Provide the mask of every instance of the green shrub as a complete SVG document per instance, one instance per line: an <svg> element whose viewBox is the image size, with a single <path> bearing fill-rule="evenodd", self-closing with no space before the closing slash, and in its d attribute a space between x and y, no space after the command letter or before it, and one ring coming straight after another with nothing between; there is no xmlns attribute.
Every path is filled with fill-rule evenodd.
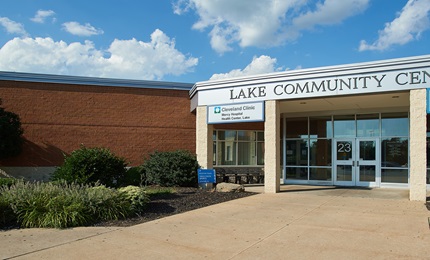
<svg viewBox="0 0 430 260"><path fill-rule="evenodd" d="M116 190L102 186L91 187L86 185L59 183L31 183L20 181L9 187L4 186L0 188L0 207L11 209L16 220L22 227L41 227L62 228L89 225L101 221L119 219L134 213L130 203L122 193ZM7 216L10 221L11 216Z"/></svg>
<svg viewBox="0 0 430 260"><path fill-rule="evenodd" d="M65 156L65 160L63 165L57 168L52 177L52 180L63 180L68 183L91 184L99 183L111 187L115 187L120 185L124 178L126 171L126 163L124 159L116 156L107 149L103 148L87 148L83 146L81 148L72 152L69 156Z"/></svg>
<svg viewBox="0 0 430 260"><path fill-rule="evenodd" d="M125 174L125 176L121 184L123 186L141 186L142 184L142 168L140 167L130 167Z"/></svg>
<svg viewBox="0 0 430 260"><path fill-rule="evenodd" d="M143 169L145 183L150 185L171 186L182 186L184 187L197 186L197 170L199 166L195 156L188 151L180 150L170 152L156 152L152 153L142 166L142 171Z"/></svg>
<svg viewBox="0 0 430 260"><path fill-rule="evenodd" d="M17 221L16 216L13 211L9 204L4 197L0 193L0 228L7 227L5 226L17 224L16 223Z"/></svg>
<svg viewBox="0 0 430 260"><path fill-rule="evenodd" d="M130 202L131 210L133 212L138 214L142 212L146 206L149 201L149 197L146 193L145 189L141 187L133 186L129 185L131 186L124 187L119 189L118 191L123 194L126 200Z"/></svg>
<svg viewBox="0 0 430 260"><path fill-rule="evenodd" d="M0 177L0 187L3 186L7 186L9 187L15 183L16 183L17 179L11 178L7 177L9 178L4 178Z"/></svg>

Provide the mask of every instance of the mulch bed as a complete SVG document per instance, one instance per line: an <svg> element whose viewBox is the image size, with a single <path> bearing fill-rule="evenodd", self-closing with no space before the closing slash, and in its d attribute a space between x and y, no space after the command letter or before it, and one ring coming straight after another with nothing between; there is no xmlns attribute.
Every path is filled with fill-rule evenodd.
<svg viewBox="0 0 430 260"><path fill-rule="evenodd" d="M229 193L206 191L196 188L175 188L175 193L158 195L151 197L151 202L149 202L144 212L139 216L122 220L109 221L96 224L96 226L120 226L122 227L131 226L158 219L168 216L181 213L192 210L216 204L240 198L247 197L258 193L246 192Z"/></svg>

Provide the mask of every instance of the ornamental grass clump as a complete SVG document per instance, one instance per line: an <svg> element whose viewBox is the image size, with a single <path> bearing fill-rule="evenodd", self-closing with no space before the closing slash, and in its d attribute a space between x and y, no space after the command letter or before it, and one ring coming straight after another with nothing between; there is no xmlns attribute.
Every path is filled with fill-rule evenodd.
<svg viewBox="0 0 430 260"><path fill-rule="evenodd" d="M90 225L102 221L115 220L123 218L140 212L147 201L145 196L138 189L133 192L128 192L120 191L100 185L93 186L63 182L49 183L32 183L19 181L9 187L5 186L0 188L0 223L2 226L9 225L13 221L24 228L63 228Z"/></svg>
<svg viewBox="0 0 430 260"><path fill-rule="evenodd" d="M91 222L92 216L88 214L85 206L84 193L85 186L73 184L64 184L38 183L40 182L32 183L20 181L7 188L4 186L0 192L3 198L9 205L21 227L45 227L64 228L85 225Z"/></svg>
<svg viewBox="0 0 430 260"><path fill-rule="evenodd" d="M87 205L88 209L93 216L95 222L101 221L116 220L124 218L128 216L133 212L131 208L131 202L126 199L124 195L117 190L100 185L100 186L91 187L86 190L86 195Z"/></svg>

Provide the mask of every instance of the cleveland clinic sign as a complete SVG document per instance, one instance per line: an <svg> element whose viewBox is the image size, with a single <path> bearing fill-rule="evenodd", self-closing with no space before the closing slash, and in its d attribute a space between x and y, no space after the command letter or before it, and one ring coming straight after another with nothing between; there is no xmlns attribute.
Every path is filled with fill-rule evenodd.
<svg viewBox="0 0 430 260"><path fill-rule="evenodd" d="M233 123L244 122L259 122L264 121L264 102L253 102L251 103L244 103L229 105L231 104L224 105L220 105L208 106L207 113L207 123L210 124Z"/></svg>
<svg viewBox="0 0 430 260"><path fill-rule="evenodd" d="M231 104L238 102L253 102L258 101L302 98L321 97L345 95L373 93L395 91L400 91L430 87L430 69L428 66L420 69L402 70L389 70L384 72L366 73L343 75L314 75L297 77L291 76L286 76L281 79L275 77L271 82L263 83L250 81L240 86L239 84L230 87L226 84L217 88L199 91L199 105Z"/></svg>

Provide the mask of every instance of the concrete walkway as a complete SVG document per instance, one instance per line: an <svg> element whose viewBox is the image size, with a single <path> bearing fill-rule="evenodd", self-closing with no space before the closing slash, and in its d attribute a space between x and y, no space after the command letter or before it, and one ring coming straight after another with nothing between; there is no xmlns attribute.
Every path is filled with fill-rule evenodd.
<svg viewBox="0 0 430 260"><path fill-rule="evenodd" d="M7 259L371 259L430 259L430 236L429 221L430 213L423 203L408 201L408 190L368 189L339 189L327 187L293 186L283 186L284 192L276 194L261 194L204 208L127 228L79 228L64 230L42 229L28 229L0 232L0 259ZM249 189L262 189L256 186Z"/></svg>

